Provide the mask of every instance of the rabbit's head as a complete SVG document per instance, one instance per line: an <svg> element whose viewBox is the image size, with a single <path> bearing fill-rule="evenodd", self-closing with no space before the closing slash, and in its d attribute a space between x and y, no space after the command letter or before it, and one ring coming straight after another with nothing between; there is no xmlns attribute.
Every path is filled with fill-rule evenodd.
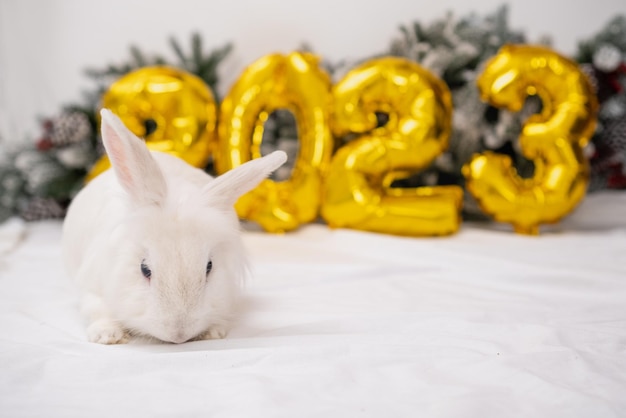
<svg viewBox="0 0 626 418"><path fill-rule="evenodd" d="M286 160L286 155L282 150L248 162L216 178L211 177L172 156L150 152L144 142L131 133L113 113L105 109L102 113L102 138L106 150L128 215L109 234L109 240L114 243L110 260L104 260L101 265L110 277L110 283L103 283L102 295L115 319L132 333L152 336L164 341L179 343L196 338L216 327L223 327L232 313L246 269L246 261L240 237L239 222L233 207L239 197L253 188Z"/></svg>

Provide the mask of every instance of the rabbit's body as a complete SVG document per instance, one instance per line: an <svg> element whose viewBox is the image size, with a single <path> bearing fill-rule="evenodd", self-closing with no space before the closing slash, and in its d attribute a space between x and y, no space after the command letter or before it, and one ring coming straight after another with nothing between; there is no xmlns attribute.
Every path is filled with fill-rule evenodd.
<svg viewBox="0 0 626 418"><path fill-rule="evenodd" d="M114 168L93 179L73 200L64 223L63 249L66 266L82 292L81 308L89 321L88 336L90 341L105 343L124 343L132 334L150 336L165 341L179 343L194 339L223 337L235 309L241 283L246 273L246 261L240 237L238 218L232 206L238 197L252 188L285 160L284 154L278 153L250 162L214 179L205 173L170 155L148 151L143 142L127 131L120 121L108 111L103 111L103 140Z"/></svg>

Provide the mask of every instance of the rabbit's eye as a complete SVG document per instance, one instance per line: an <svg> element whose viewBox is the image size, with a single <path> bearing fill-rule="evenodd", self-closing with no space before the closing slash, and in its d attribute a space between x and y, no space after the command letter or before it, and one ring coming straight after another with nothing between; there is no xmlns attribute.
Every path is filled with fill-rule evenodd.
<svg viewBox="0 0 626 418"><path fill-rule="evenodd" d="M207 275L211 272L212 268L212 261L209 261L207 264L206 269L206 273Z"/></svg>
<svg viewBox="0 0 626 418"><path fill-rule="evenodd" d="M151 271L149 267L145 264L145 260L143 260L141 264L141 271L145 278L149 280L151 277Z"/></svg>

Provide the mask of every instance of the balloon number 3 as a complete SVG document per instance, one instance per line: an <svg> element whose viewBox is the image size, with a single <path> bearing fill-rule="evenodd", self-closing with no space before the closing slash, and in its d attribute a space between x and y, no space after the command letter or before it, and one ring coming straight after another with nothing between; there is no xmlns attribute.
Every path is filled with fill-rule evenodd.
<svg viewBox="0 0 626 418"><path fill-rule="evenodd" d="M162 67L147 67L125 75L103 96L103 106L110 107L138 136L144 136L150 148L175 154L196 167L204 167L212 153L219 174L260 156L264 124L271 112L285 107L296 117L300 147L289 179L280 182L267 179L237 202L236 209L241 218L254 221L270 232L288 231L322 216L330 226L404 235L445 235L458 231L464 191L458 186L395 188L392 182L424 169L447 148L453 109L447 85L419 65L406 59L388 57L371 60L347 73L333 88L328 75L319 68L318 58L305 52L285 55L273 54L259 59L245 70L221 104L219 122L214 98L199 78L179 70ZM507 45L489 62L477 82L483 98L495 106L520 111L528 95L538 95L543 101L543 111L526 121L519 139L523 154L535 163L533 178L520 178L508 157L488 152L473 157L463 168L468 191L477 199L483 211L499 221L512 223L516 232L537 235L541 223L556 222L571 211L585 196L589 169L582 150L595 129L597 105L590 83L575 63L544 47ZM333 137L353 136L357 137L333 153ZM88 180L109 166L105 158L93 168ZM381 127L378 123L377 113L388 114L388 121Z"/></svg>
<svg viewBox="0 0 626 418"><path fill-rule="evenodd" d="M517 111L521 109L528 95L538 95L543 105L542 112L529 118L523 127L519 140L523 155L533 161L535 168L533 177L526 179L520 177L507 156L489 153L474 156L462 169L467 182L467 188L477 200L482 210L499 221L511 223L517 233L538 235L540 223L554 223L573 210L585 195L589 174L589 166L582 150L595 130L597 106L593 90L588 80L575 63L544 47L508 45L502 48L496 56L489 61L477 82L483 99L495 106Z"/></svg>

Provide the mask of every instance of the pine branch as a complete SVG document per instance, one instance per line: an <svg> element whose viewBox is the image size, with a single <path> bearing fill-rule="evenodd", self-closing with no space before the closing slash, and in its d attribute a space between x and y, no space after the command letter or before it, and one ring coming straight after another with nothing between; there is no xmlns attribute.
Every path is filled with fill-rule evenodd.
<svg viewBox="0 0 626 418"><path fill-rule="evenodd" d="M191 59L195 66L196 72L201 67L203 62L202 39L198 33L192 33L191 45L192 55Z"/></svg>
<svg viewBox="0 0 626 418"><path fill-rule="evenodd" d="M134 67L142 67L148 65L148 61L149 61L139 49L135 45L131 45L129 49L130 51L131 56L133 60Z"/></svg>
<svg viewBox="0 0 626 418"><path fill-rule="evenodd" d="M170 47L172 48L182 67L187 67L187 60L183 51L180 45L177 40L173 37L170 37L169 40Z"/></svg>
<svg viewBox="0 0 626 418"><path fill-rule="evenodd" d="M209 87L213 92L215 96L216 93L218 80L217 67L226 57L232 50L232 44L229 43L212 51L207 56L203 51L203 45L201 36L197 33L192 33L191 42L189 55L185 52L178 41L172 37L169 39L169 43L173 50L178 60L178 66L191 73L201 78Z"/></svg>

